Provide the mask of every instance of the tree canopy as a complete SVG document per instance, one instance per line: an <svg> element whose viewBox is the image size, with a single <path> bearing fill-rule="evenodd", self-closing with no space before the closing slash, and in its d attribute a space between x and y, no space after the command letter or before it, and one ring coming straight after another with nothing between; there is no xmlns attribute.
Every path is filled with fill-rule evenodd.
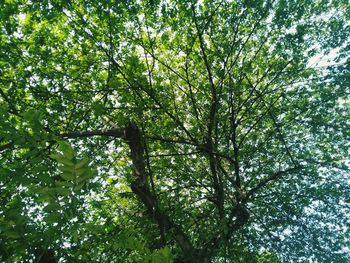
<svg viewBox="0 0 350 263"><path fill-rule="evenodd" d="M350 7L348 0L281 0L123 1L5 0L1 2L0 83L0 260L8 262L282 262L349 262L350 242L349 156L350 136L349 84L350 76Z"/></svg>

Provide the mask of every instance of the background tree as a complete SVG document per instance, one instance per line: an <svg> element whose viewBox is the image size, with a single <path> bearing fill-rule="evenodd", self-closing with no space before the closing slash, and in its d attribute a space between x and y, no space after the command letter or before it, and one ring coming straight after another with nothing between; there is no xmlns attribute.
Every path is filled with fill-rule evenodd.
<svg viewBox="0 0 350 263"><path fill-rule="evenodd" d="M46 262L177 262L279 262L272 252L283 262L304 262L309 259L319 262L347 262L349 249L349 68L349 1L248 1L55 1L6 1L2 3L1 21L0 134L0 203L0 248L2 260ZM331 53L335 54L332 62L325 66L316 62Z"/></svg>

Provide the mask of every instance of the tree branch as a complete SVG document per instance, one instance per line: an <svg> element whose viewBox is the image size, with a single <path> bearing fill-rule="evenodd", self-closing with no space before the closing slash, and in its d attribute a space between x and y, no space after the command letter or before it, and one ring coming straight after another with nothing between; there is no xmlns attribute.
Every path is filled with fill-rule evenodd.
<svg viewBox="0 0 350 263"><path fill-rule="evenodd" d="M4 151L12 147L13 147L14 143L12 142L10 142L3 145L0 145L0 152Z"/></svg>
<svg viewBox="0 0 350 263"><path fill-rule="evenodd" d="M174 223L167 214L162 211L156 201L156 197L151 192L148 185L144 159L143 155L144 149L142 142L142 135L137 126L132 123L125 128L125 138L130 148L133 167L134 180L131 185L132 190L139 198L145 206L149 215L159 226L165 232L174 237L187 259L194 259L196 252L189 239L180 226Z"/></svg>
<svg viewBox="0 0 350 263"><path fill-rule="evenodd" d="M262 188L264 187L270 182L278 179L283 175L299 170L303 168L303 166L297 166L293 167L283 171L279 171L275 173L261 181L254 187L247 192L247 199L252 196Z"/></svg>
<svg viewBox="0 0 350 263"><path fill-rule="evenodd" d="M59 137L64 138L69 138L67 139L74 138L83 138L97 136L109 136L119 138L125 138L125 129L123 128L116 128L114 129L107 129L88 131L81 132L79 131L73 131L59 134Z"/></svg>

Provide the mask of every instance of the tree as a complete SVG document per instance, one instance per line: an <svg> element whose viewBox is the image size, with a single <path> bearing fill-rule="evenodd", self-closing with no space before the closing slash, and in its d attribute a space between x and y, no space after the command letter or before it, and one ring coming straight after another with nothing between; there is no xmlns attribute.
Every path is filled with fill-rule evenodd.
<svg viewBox="0 0 350 263"><path fill-rule="evenodd" d="M0 139L0 203L0 256L5 261L66 262L279 262L304 262L311 258L315 262L346 262L349 249L349 69L349 1L284 1L227 1L12 1L3 1L1 14ZM331 63L318 65L314 60L334 53Z"/></svg>

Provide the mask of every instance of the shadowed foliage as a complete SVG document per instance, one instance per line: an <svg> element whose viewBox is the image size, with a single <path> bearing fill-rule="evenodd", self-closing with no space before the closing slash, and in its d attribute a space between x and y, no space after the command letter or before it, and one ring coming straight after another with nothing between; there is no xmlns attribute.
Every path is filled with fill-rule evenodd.
<svg viewBox="0 0 350 263"><path fill-rule="evenodd" d="M349 87L350 7L347 0L311 0L163 1L66 1L60 0L26 1L5 0L1 3L0 80L0 260L10 262L248 262L347 262L350 249L349 238L349 158L350 132Z"/></svg>

